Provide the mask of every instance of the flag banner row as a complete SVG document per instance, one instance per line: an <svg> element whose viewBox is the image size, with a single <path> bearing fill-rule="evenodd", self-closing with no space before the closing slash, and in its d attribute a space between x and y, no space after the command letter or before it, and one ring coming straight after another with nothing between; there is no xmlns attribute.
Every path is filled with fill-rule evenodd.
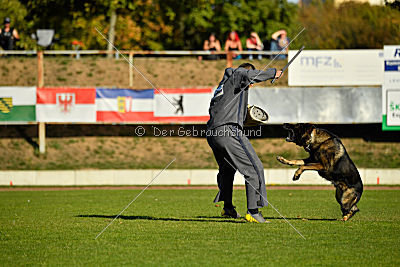
<svg viewBox="0 0 400 267"><path fill-rule="evenodd" d="M70 123L93 123L97 122L114 123L203 123L209 120L208 109L214 88L176 88L135 90L131 89L91 88L63 87L47 87L43 88L29 87L0 87L0 122L27 122Z"/></svg>

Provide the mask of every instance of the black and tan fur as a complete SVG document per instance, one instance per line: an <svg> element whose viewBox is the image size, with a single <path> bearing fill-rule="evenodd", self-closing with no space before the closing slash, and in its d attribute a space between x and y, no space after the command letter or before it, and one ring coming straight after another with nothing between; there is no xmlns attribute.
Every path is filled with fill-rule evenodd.
<svg viewBox="0 0 400 267"><path fill-rule="evenodd" d="M301 174L307 170L311 170L318 171L319 175L327 180L332 182L336 188L336 201L340 204L343 217L342 221L347 221L359 210L356 205L360 199L363 191L363 185L358 171L355 165L350 158L344 146L339 138L326 130L317 128L311 124L300 123L298 124L284 124L284 128L289 131L289 135L286 140L304 148L310 155L307 159L295 160L288 160L280 156L276 159L283 164L300 166L295 173L293 179L295 181L299 179Z"/></svg>

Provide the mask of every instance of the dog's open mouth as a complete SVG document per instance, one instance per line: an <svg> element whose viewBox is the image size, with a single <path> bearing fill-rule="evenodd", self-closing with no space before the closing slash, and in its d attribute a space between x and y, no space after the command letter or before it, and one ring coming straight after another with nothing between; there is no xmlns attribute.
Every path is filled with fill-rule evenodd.
<svg viewBox="0 0 400 267"><path fill-rule="evenodd" d="M294 133L292 129L289 129L288 132L288 137L286 139L287 142L293 142L294 140Z"/></svg>
<svg viewBox="0 0 400 267"><path fill-rule="evenodd" d="M295 135L293 129L290 128L285 125L284 126L283 128L287 130L288 130L288 137L286 139L287 142L293 142L294 140Z"/></svg>

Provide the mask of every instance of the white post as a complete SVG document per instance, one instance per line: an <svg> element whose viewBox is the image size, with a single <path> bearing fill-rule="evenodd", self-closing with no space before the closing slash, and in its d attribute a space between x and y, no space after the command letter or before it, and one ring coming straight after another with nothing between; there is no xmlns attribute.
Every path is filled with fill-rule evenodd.
<svg viewBox="0 0 400 267"><path fill-rule="evenodd" d="M39 151L42 155L43 154L45 153L46 143L45 122L39 122Z"/></svg>
<svg viewBox="0 0 400 267"><path fill-rule="evenodd" d="M114 8L111 12L110 22L110 26L108 38L110 42L108 45L108 52L114 51L113 50L113 48L111 44L114 44L115 32L115 26L117 18L116 10ZM107 57L110 58L112 58L113 55L110 53L108 53Z"/></svg>
<svg viewBox="0 0 400 267"><path fill-rule="evenodd" d="M131 50L129 53L129 62L130 60L131 64L129 64L129 86L132 87L133 85L133 53Z"/></svg>

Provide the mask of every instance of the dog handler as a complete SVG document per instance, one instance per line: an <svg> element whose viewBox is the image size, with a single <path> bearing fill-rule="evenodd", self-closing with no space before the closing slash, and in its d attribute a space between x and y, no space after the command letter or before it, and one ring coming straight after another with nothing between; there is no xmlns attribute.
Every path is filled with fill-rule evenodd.
<svg viewBox="0 0 400 267"><path fill-rule="evenodd" d="M217 176L219 191L214 202L224 201L224 207L222 211L222 216L236 218L241 218L232 203L233 184L234 176L237 169L246 179L247 212L245 219L250 222L262 223L266 222L261 213L258 209L267 205L263 197L266 199L266 190L263 167L262 163L258 157L247 137L243 133L243 127L248 105L248 90L252 84L279 77L281 71L271 68L265 71L257 70L251 63L245 63L240 65L237 69L231 68L227 68L222 79L211 100L209 111L210 119L207 124L207 141L211 148L219 166L219 172Z"/></svg>

